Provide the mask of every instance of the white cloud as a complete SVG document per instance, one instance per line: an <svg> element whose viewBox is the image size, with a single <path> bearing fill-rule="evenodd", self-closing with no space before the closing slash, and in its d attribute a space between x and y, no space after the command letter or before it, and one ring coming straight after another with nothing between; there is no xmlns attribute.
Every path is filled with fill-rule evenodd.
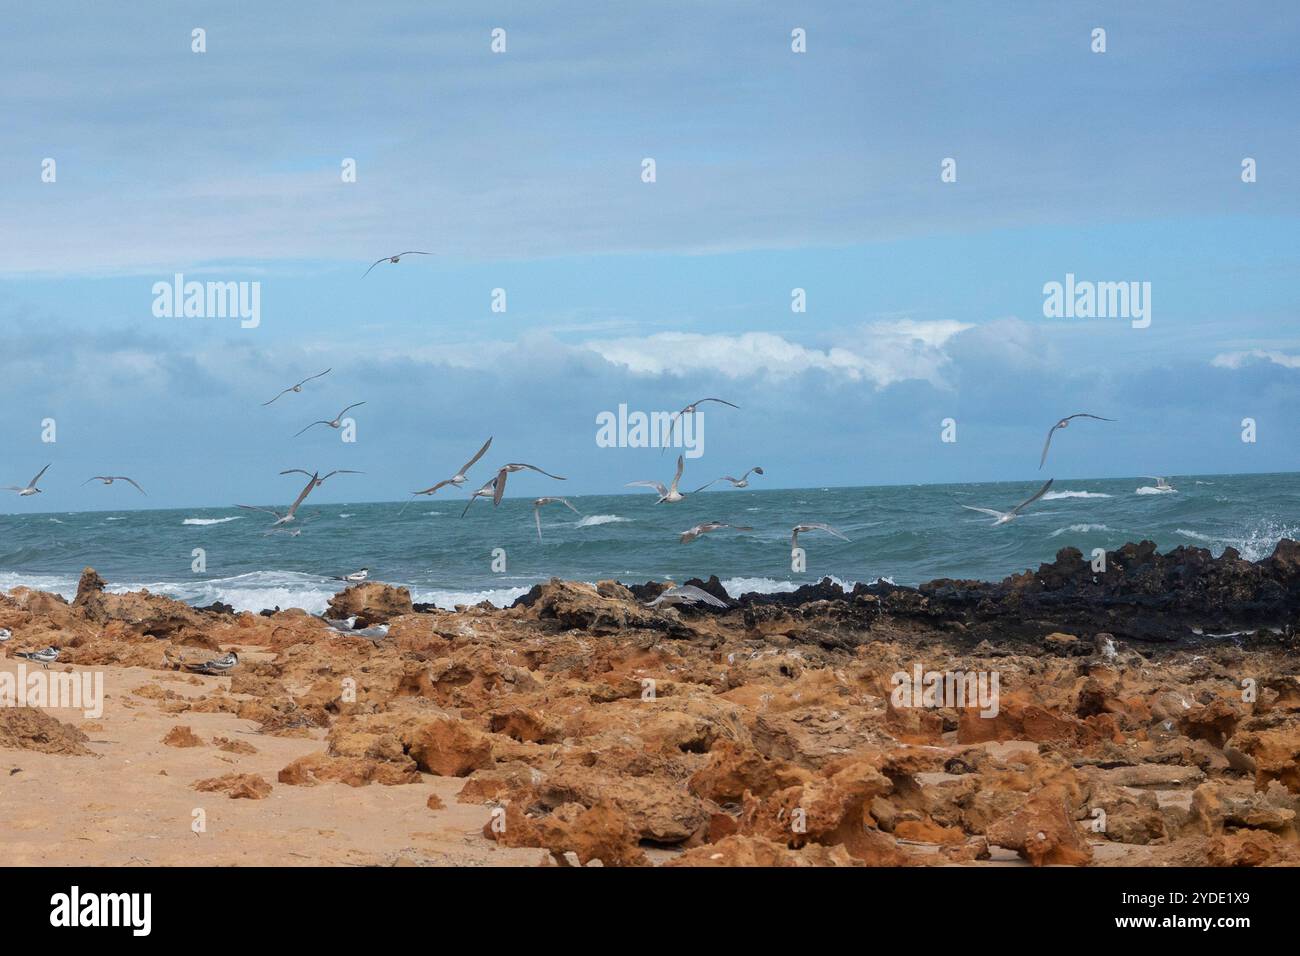
<svg viewBox="0 0 1300 956"><path fill-rule="evenodd" d="M1220 353L1211 360L1211 366L1232 369L1238 369L1255 361L1267 361L1285 368L1300 368L1300 356L1286 354L1276 350L1267 350L1256 349L1250 350Z"/></svg>
<svg viewBox="0 0 1300 956"><path fill-rule="evenodd" d="M735 335L670 332L641 337L586 341L585 346L610 362L625 367L635 374L653 376L704 373L719 374L734 379L751 376L765 376L781 379L819 370L853 381L866 381L880 387L906 380L920 379L942 386L942 371L949 359L943 348L949 339L972 326L954 321L917 322L909 319L867 325L849 342L822 350L803 346L774 333L752 332Z"/></svg>

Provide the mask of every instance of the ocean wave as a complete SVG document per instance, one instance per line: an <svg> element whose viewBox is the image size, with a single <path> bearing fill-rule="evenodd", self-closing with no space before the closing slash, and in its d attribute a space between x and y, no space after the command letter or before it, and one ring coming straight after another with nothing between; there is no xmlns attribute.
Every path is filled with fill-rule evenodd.
<svg viewBox="0 0 1300 956"><path fill-rule="evenodd" d="M117 521L126 520L126 517L107 517L104 521Z"/></svg>
<svg viewBox="0 0 1300 956"><path fill-rule="evenodd" d="M222 518L187 518L182 521L182 525L205 526L213 525L237 520L241 520L243 516L231 516Z"/></svg>
<svg viewBox="0 0 1300 956"><path fill-rule="evenodd" d="M577 522L577 527L588 527L612 523L620 523L629 522L633 520L615 515L598 514L586 516Z"/></svg>
<svg viewBox="0 0 1300 956"><path fill-rule="evenodd" d="M1272 555L1282 537L1296 538L1300 530L1292 526L1285 526L1278 523L1269 522L1247 532L1242 538L1226 535L1210 535L1184 528L1176 528L1175 533L1210 546L1212 550L1217 545L1221 552L1223 548L1234 547L1244 559L1252 562L1261 560Z"/></svg>
<svg viewBox="0 0 1300 956"><path fill-rule="evenodd" d="M816 582L804 581L800 582L786 581L763 577L736 577L722 580L722 586L732 598L737 598L746 593L754 592L767 594L778 593L790 593L805 585ZM834 576L828 576L833 583L848 591L854 587L857 582L848 582Z"/></svg>
<svg viewBox="0 0 1300 956"><path fill-rule="evenodd" d="M1051 533L1050 537L1056 537L1062 534L1069 533L1087 533L1100 531L1104 531L1108 532L1112 530L1106 524L1075 524L1067 527L1059 528Z"/></svg>
<svg viewBox="0 0 1300 956"><path fill-rule="evenodd" d="M1176 489L1172 488L1161 488L1154 486L1143 486L1136 489L1135 494L1142 495L1151 495L1176 493Z"/></svg>
<svg viewBox="0 0 1300 956"><path fill-rule="evenodd" d="M1075 498L1088 499L1103 499L1113 497L1109 494L1083 491L1067 490L1062 491L1050 491L1043 495L1043 500L1051 500Z"/></svg>
<svg viewBox="0 0 1300 956"><path fill-rule="evenodd" d="M434 589L412 591L412 599L414 603L431 603L442 609L451 610L457 605L473 605L487 601L496 607L506 607L529 591L532 587L511 587L470 591L462 591Z"/></svg>

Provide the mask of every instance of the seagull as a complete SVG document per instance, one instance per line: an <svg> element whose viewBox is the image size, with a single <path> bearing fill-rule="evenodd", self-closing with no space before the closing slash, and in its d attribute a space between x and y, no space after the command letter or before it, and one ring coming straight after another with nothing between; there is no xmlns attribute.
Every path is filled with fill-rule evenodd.
<svg viewBox="0 0 1300 956"><path fill-rule="evenodd" d="M60 652L58 648L50 646L41 650L30 652L23 651L15 652L15 657L27 659L40 663L44 669L48 669L49 664L54 662L58 657Z"/></svg>
<svg viewBox="0 0 1300 956"><path fill-rule="evenodd" d="M1094 419L1103 421L1112 422L1116 420L1094 415L1087 413L1075 413L1056 422L1049 431L1043 450L1039 468L1041 469L1046 459L1054 432L1058 429L1063 429L1068 427L1070 420L1081 417Z"/></svg>
<svg viewBox="0 0 1300 956"><path fill-rule="evenodd" d="M1150 476L1141 476L1156 481L1155 490L1163 492L1172 492L1177 491L1169 483L1166 477Z"/></svg>
<svg viewBox="0 0 1300 956"><path fill-rule="evenodd" d="M184 666L191 671L211 675L225 673L234 668L238 663L238 655L234 652L230 652L221 657L203 662L185 662Z"/></svg>
<svg viewBox="0 0 1300 956"><path fill-rule="evenodd" d="M259 511L273 515L277 520L273 523L273 527L293 521L297 510L312 490L325 481L314 473L309 476L308 482L288 510L282 513L276 510L240 504L235 506L242 509Z"/></svg>
<svg viewBox="0 0 1300 956"><path fill-rule="evenodd" d="M717 398L704 398L687 405L673 416L670 425L670 430L668 438L670 444L674 431L676 422L682 415L693 414L697 411L699 405L705 402L717 402L738 409L739 406L724 400ZM665 444L662 448L666 449L669 444Z"/></svg>
<svg viewBox="0 0 1300 956"><path fill-rule="evenodd" d="M31 481L26 487L8 486L4 489L17 492L21 497L29 496L42 492L36 485L50 465L48 463Z"/></svg>
<svg viewBox="0 0 1300 956"><path fill-rule="evenodd" d="M748 478L751 473L759 475L764 475L763 467L755 466L744 473L739 479L729 476L723 476L710 482L698 489L694 493L701 491L718 481L726 481L736 488L745 488L749 486L749 482Z"/></svg>
<svg viewBox="0 0 1300 956"><path fill-rule="evenodd" d="M284 389L272 399L266 403L262 403L263 407L270 405L284 395L291 392L296 393L301 393L303 385L307 382L320 377L321 377L333 369L328 367L325 371L309 377L288 388Z"/></svg>
<svg viewBox="0 0 1300 956"><path fill-rule="evenodd" d="M991 509L981 508L965 505L961 505L964 508L993 516L996 520L992 523L995 526L1007 523L1015 519L1024 508L1040 498L1046 493L1053 483L1055 479L1049 479L1035 494L1009 511L1002 512Z"/></svg>
<svg viewBox="0 0 1300 956"><path fill-rule="evenodd" d="M402 256L414 254L425 255L432 255L428 252L414 251L407 251L395 255L383 257L375 261L366 271L363 275L363 279L376 266L384 262L388 262L397 264Z"/></svg>
<svg viewBox="0 0 1300 956"><path fill-rule="evenodd" d="M555 503L561 503L577 514L581 514L564 497L541 497L534 500L533 506L539 541L542 541L542 536L540 518L540 508L548 504Z"/></svg>
<svg viewBox="0 0 1300 956"><path fill-rule="evenodd" d="M727 609L730 605L704 590L692 585L684 585L668 588L652 601L643 606L650 607L657 607L661 604L689 604L704 603L710 606Z"/></svg>
<svg viewBox="0 0 1300 956"><path fill-rule="evenodd" d="M806 523L795 526L792 531L791 544L792 552L798 548L798 537L800 533L816 530L825 531L846 541L850 540L837 530L829 525L824 523Z"/></svg>
<svg viewBox="0 0 1300 956"><path fill-rule="evenodd" d="M334 420L322 420L314 422L307 426L293 437L297 437L316 424L325 424L334 429L338 429L345 414L351 409L365 404L365 401L346 406L338 415Z"/></svg>
<svg viewBox="0 0 1300 956"><path fill-rule="evenodd" d="M111 485L114 481L119 480L125 481L133 486L143 494L146 494L142 488L132 479L125 476L94 476L83 482L83 486L94 480L99 480L105 485Z"/></svg>
<svg viewBox="0 0 1300 956"><path fill-rule="evenodd" d="M753 527L743 526L735 526L714 521L710 521L695 526L680 534L680 543L684 544L694 540L704 534L725 528L729 528L739 531L752 531Z"/></svg>
<svg viewBox="0 0 1300 956"><path fill-rule="evenodd" d="M360 583L366 580L368 576L368 568L363 568L358 571L344 576L337 576L333 579L343 581L350 583Z"/></svg>
<svg viewBox="0 0 1300 956"><path fill-rule="evenodd" d="M467 472L486 452L494 439L490 437L473 457L460 468L457 473L450 478L439 482L429 488L419 491L412 492L412 496L427 495L433 495L441 488L448 485L459 487L467 481ZM399 517L405 509L405 505L399 513Z"/></svg>
<svg viewBox="0 0 1300 956"><path fill-rule="evenodd" d="M656 504L667 502L672 503L682 501L687 496L678 491L678 487L684 468L684 457L679 455L675 474L670 486L666 487L661 482L649 480L637 481L627 483L626 487L643 486L654 488L660 496Z"/></svg>

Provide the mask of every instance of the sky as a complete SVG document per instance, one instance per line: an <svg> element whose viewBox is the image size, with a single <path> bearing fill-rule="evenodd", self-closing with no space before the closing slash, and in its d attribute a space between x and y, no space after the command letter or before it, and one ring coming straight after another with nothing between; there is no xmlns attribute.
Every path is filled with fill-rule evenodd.
<svg viewBox="0 0 1300 956"><path fill-rule="evenodd" d="M364 471L317 493L321 501L395 500L450 475L491 435L495 442L470 482L509 460L568 476L565 493L620 493L631 479L671 479L673 455L596 443L601 412L674 410L708 395L741 407L705 406L703 457L688 462L685 486L762 464L767 488L1284 471L1299 468L1300 278L1300 8L1289 2L1188 2L1036 4L672 2L647 3L321 3L312 10L240 2L30 5L7 12L0 51L0 485L22 485L48 462L42 496L0 499L6 512L288 503L301 485L281 469ZM1044 284L1077 280L1149 283L1150 320L1045 316ZM157 315L155 287L179 273L188 281L259 283L257 326L230 317ZM1055 438L1047 469L1037 470L1044 437L1055 419L1078 411L1118 420L1080 423ZM304 426L354 403L355 432ZM149 495L81 482L98 473L134 476ZM329 367L331 373L264 407L280 389ZM542 478L510 484L512 494L553 494ZM432 252L375 267L374 259L407 249Z"/></svg>

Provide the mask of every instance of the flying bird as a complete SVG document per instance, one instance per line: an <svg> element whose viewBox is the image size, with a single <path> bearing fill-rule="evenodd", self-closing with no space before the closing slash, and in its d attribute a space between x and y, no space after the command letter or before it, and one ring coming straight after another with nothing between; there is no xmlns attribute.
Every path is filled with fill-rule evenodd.
<svg viewBox="0 0 1300 956"><path fill-rule="evenodd" d="M462 519L468 511L474 500L479 497L495 497L495 491L500 475L498 474L472 493L462 513Z"/></svg>
<svg viewBox="0 0 1300 956"><path fill-rule="evenodd" d="M7 486L4 490L16 491L22 497L29 496L43 492L37 487L37 484L50 465L48 463L25 487L11 486Z"/></svg>
<svg viewBox="0 0 1300 956"><path fill-rule="evenodd" d="M671 484L666 488L661 482L650 480L637 481L626 483L627 487L643 486L655 489L660 496L656 504L667 502L672 503L682 501L686 496L677 489L684 470L684 457L679 455L675 474Z"/></svg>
<svg viewBox="0 0 1300 956"><path fill-rule="evenodd" d="M1155 490L1162 492L1172 492L1177 491L1169 483L1166 477L1155 476L1141 476L1156 482Z"/></svg>
<svg viewBox="0 0 1300 956"><path fill-rule="evenodd" d="M739 406L719 398L704 398L687 405L673 416L670 425L670 430L667 443L662 447L666 449L671 442L674 432L677 420L682 416L688 414L694 414L697 410L699 405L708 402L715 402L739 409Z"/></svg>
<svg viewBox="0 0 1300 956"><path fill-rule="evenodd" d="M753 527L745 526L734 526L729 524L713 521L699 524L681 533L679 539L682 544L689 543L704 534L725 528L729 528L739 531L752 531Z"/></svg>
<svg viewBox="0 0 1300 956"><path fill-rule="evenodd" d="M1049 431L1041 456L1039 469L1041 469L1045 463L1054 433L1057 429L1064 429L1068 427L1069 423L1072 419L1081 417L1110 422L1114 422L1116 420L1094 415L1087 413L1075 413L1056 422Z"/></svg>
<svg viewBox="0 0 1300 956"><path fill-rule="evenodd" d="M1049 479L1035 494L1009 511L1002 512L991 509L982 508L966 505L961 505L964 508L992 516L996 519L992 524L995 526L1007 523L1015 519L1025 507L1042 497L1049 490L1055 479Z"/></svg>
<svg viewBox="0 0 1300 956"><path fill-rule="evenodd" d="M94 480L98 480L107 486L118 480L124 481L130 484L143 494L146 494L141 486L131 478L124 476L93 476L83 483L83 486Z"/></svg>
<svg viewBox="0 0 1300 956"><path fill-rule="evenodd" d="M850 540L836 529L826 523L806 523L795 526L792 531L791 544L792 553L798 546L798 537L800 533L817 530L824 531L829 533L846 541Z"/></svg>
<svg viewBox="0 0 1300 956"><path fill-rule="evenodd" d="M311 423L293 437L297 437L318 423L327 425L333 429L338 429L341 425L343 417L347 412L353 408L366 404L364 401L363 402L355 403L346 407L332 420L322 420Z"/></svg>
<svg viewBox="0 0 1300 956"><path fill-rule="evenodd" d="M44 669L48 669L49 664L54 662L58 657L60 652L58 648L50 646L40 650L31 652L19 651L14 654L15 657L27 659L40 663Z"/></svg>
<svg viewBox="0 0 1300 956"><path fill-rule="evenodd" d="M467 473L472 466L479 461L489 448L493 439L489 438L470 460L463 465L451 478L441 481L424 490L412 492L412 496L427 495L433 495L441 488L448 485L459 487L467 481ZM402 511L406 510L404 505Z"/></svg>
<svg viewBox="0 0 1300 956"><path fill-rule="evenodd" d="M704 590L692 585L683 585L669 588L652 601L645 604L646 607L657 607L662 604L674 605L703 603L710 606L727 609L730 605Z"/></svg>
<svg viewBox="0 0 1300 956"><path fill-rule="evenodd" d="M533 507L539 541L542 541L542 535L540 519L540 508L548 504L557 503L563 504L576 514L581 514L568 500L562 497L541 497L534 500Z"/></svg>
<svg viewBox="0 0 1300 956"><path fill-rule="evenodd" d="M508 474L526 469L535 471L556 480L568 480L564 477L551 474L536 466L525 463L509 463L499 469L493 483L493 502L494 506L498 505L502 499Z"/></svg>
<svg viewBox="0 0 1300 956"><path fill-rule="evenodd" d="M291 522L295 519L296 512L311 491L323 483L324 479L319 478L316 473L311 473L306 485L286 512L275 511L277 510L239 504L235 507L247 510L253 510L271 514L277 518L272 527ZM293 471L302 471L295 468Z"/></svg>
<svg viewBox="0 0 1300 956"><path fill-rule="evenodd" d="M387 262L397 264L402 256L414 254L425 255L432 255L428 252L414 251L406 251L395 255L382 257L374 262L366 271L363 275L363 279L373 268L382 263Z"/></svg>
<svg viewBox="0 0 1300 956"><path fill-rule="evenodd" d="M697 489L695 493L702 491L706 488L719 481L727 481L735 488L745 488L749 486L749 482L748 478L751 473L759 475L764 475L763 467L755 466L744 473L739 479L729 476L723 476L713 480Z"/></svg>
<svg viewBox="0 0 1300 956"><path fill-rule="evenodd" d="M272 399L265 403L262 403L263 407L270 405L284 395L291 392L296 393L301 393L303 385L307 382L323 376L333 369L327 368L325 371L309 377L301 381L294 385L283 390Z"/></svg>
<svg viewBox="0 0 1300 956"><path fill-rule="evenodd" d="M239 663L238 655L234 652L229 652L221 657L203 662L185 662L184 666L191 671L210 675L223 674L233 669Z"/></svg>
<svg viewBox="0 0 1300 956"><path fill-rule="evenodd" d="M310 473L302 469L290 469L278 473L281 475L293 474L294 473L307 475L313 478L314 483L314 487L319 487L330 477L336 474L344 473L349 474L363 474L363 472L346 469L337 469L330 472L324 476L318 477L316 473Z"/></svg>

